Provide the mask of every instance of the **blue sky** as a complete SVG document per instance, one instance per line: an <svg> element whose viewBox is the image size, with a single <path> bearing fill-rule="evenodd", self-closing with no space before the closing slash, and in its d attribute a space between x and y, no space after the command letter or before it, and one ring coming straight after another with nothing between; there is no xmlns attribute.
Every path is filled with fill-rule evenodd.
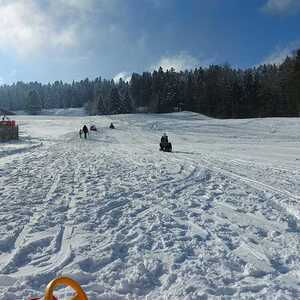
<svg viewBox="0 0 300 300"><path fill-rule="evenodd" d="M293 50L300 47L300 0L144 0L0 0L0 83L9 83L20 81L33 81L50 82L60 80L69 82L86 78L92 79L99 76L106 78L128 77L131 72L141 72L154 69L161 65L166 69L173 66L176 70L227 63L235 67L245 68L267 62L279 63Z"/></svg>

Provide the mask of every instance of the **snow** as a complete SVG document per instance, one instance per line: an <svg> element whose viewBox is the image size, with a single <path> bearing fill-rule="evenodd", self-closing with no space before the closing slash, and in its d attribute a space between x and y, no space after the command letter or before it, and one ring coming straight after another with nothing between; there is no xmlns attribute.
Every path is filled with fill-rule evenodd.
<svg viewBox="0 0 300 300"><path fill-rule="evenodd" d="M31 296L41 296L48 282L59 274L68 275L79 281L90 299L300 299L300 119L294 118L227 120L215 120L193 113L183 113L155 115L148 114L105 116L16 116L21 135L20 141L0 145L0 299L27 299ZM168 135L174 150L172 154L157 151L160 137L165 131ZM99 131L91 132L87 140L79 139L78 130L84 124L95 124ZM67 299L72 293L70 289L62 288L55 293L62 299ZM107 129L111 121L117 129Z"/></svg>

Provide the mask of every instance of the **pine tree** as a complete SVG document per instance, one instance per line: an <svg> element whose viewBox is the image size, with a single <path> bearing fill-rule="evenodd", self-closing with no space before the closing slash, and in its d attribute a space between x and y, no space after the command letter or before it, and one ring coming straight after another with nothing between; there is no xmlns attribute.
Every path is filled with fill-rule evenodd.
<svg viewBox="0 0 300 300"><path fill-rule="evenodd" d="M26 99L26 111L29 113L34 115L40 113L42 106L41 101L39 95L35 90L31 90L28 94L27 98Z"/></svg>
<svg viewBox="0 0 300 300"><path fill-rule="evenodd" d="M185 110L189 111L193 111L195 106L194 102L193 93L193 77L191 73L190 72L187 76L187 79L185 83L184 94L184 104Z"/></svg>
<svg viewBox="0 0 300 300"><path fill-rule="evenodd" d="M111 91L110 98L110 113L113 114L118 114L123 113L122 101L121 101L118 90L115 86Z"/></svg>
<svg viewBox="0 0 300 300"><path fill-rule="evenodd" d="M289 83L289 101L288 105L289 113L290 116L299 116L300 114L300 48L295 54L293 67L291 71Z"/></svg>
<svg viewBox="0 0 300 300"><path fill-rule="evenodd" d="M98 99L97 108L97 114L104 115L102 114L106 114L106 109L104 104L104 100L102 95L99 95Z"/></svg>
<svg viewBox="0 0 300 300"><path fill-rule="evenodd" d="M125 96L122 102L123 105L122 110L123 113L131 113L133 110L132 105L132 101L130 96L129 93L128 88L125 94Z"/></svg>

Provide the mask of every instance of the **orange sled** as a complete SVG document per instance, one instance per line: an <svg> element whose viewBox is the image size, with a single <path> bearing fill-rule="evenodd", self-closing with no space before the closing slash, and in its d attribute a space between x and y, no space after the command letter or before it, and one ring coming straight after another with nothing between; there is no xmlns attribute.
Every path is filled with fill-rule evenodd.
<svg viewBox="0 0 300 300"><path fill-rule="evenodd" d="M85 293L79 284L74 280L68 277L58 277L50 282L47 286L45 292L44 298L33 298L28 300L58 300L53 294L55 287L62 285L71 286L76 293L70 300L88 300L88 299Z"/></svg>

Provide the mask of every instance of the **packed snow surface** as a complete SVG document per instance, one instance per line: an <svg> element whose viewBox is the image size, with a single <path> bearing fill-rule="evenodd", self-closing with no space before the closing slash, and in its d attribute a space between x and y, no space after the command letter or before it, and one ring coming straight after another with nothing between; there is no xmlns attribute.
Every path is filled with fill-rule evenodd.
<svg viewBox="0 0 300 300"><path fill-rule="evenodd" d="M91 117L49 116L17 116L21 134L20 141L0 145L0 300L27 299L31 296L42 296L46 284L57 275L68 275L79 281L91 299L300 299L300 119L284 118L265 119L221 120L209 119L193 113L184 112L164 115L124 115ZM158 152L159 138L165 131L173 145L173 153ZM87 140L79 139L78 130L83 124L96 125L99 131L91 132ZM56 293L62 300L71 296L71 290L62 287ZM108 128L110 122L116 125L115 131Z"/></svg>

